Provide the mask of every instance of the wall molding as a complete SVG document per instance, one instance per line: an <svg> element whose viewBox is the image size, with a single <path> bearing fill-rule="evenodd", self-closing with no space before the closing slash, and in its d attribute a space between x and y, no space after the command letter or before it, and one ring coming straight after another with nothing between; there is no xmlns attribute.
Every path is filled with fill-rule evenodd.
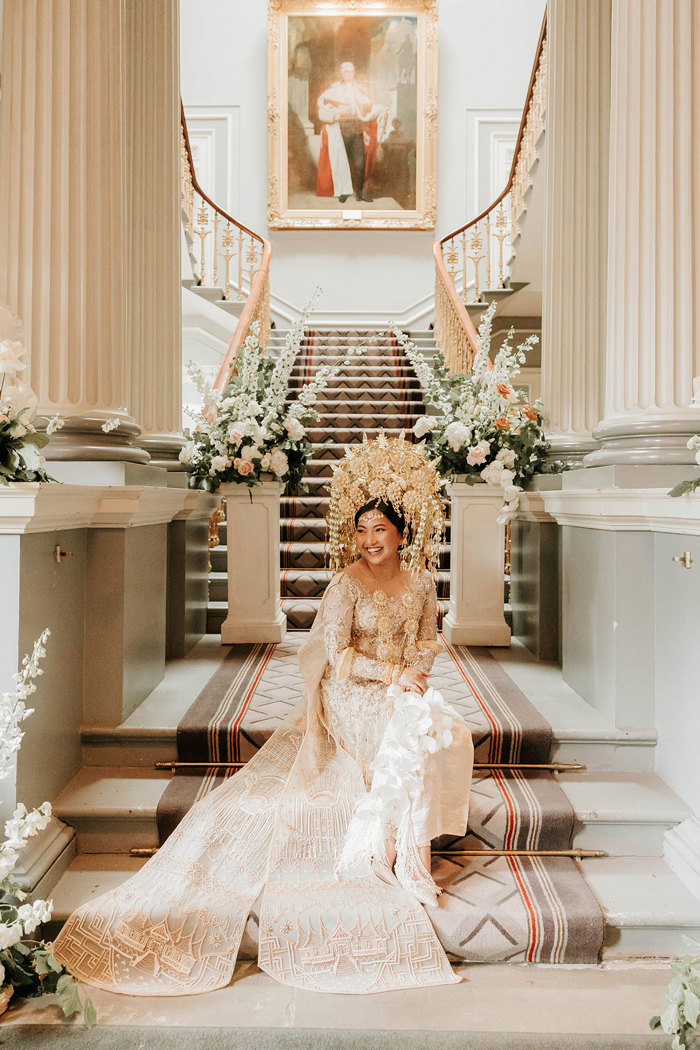
<svg viewBox="0 0 700 1050"><path fill-rule="evenodd" d="M664 858L671 869L698 900L700 900L700 820L694 817L686 820L666 832L664 839Z"/></svg>
<svg viewBox="0 0 700 1050"><path fill-rule="evenodd" d="M670 497L665 489L632 489L602 488L587 490L554 490L541 492L546 511L561 525L608 531L636 531L700 535L700 492L678 498Z"/></svg>
<svg viewBox="0 0 700 1050"><path fill-rule="evenodd" d="M387 327L390 322L395 321L402 327L411 328L422 322L427 329L434 316L434 295L433 292L414 302L401 311L394 311L392 315L386 311L346 310L333 310L313 311L309 318L309 325L319 327L334 326L360 329L365 328L370 329ZM271 313L276 321L292 324L301 314L301 309L281 297L271 293L270 300Z"/></svg>

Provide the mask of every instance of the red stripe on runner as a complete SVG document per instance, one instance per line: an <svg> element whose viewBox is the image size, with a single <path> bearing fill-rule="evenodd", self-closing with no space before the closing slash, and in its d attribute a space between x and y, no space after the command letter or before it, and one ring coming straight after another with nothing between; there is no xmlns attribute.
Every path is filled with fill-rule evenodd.
<svg viewBox="0 0 700 1050"><path fill-rule="evenodd" d="M230 742L233 746L234 756L233 761L240 761L239 752L238 729L250 702L264 670L267 665L276 646L276 643L272 643L269 647L267 652L249 688L242 705L230 731Z"/></svg>
<svg viewBox="0 0 700 1050"><path fill-rule="evenodd" d="M535 962L536 949L539 939L539 931L537 925L537 917L528 892L523 881L516 859L513 857L507 857L510 866L520 890L522 898L529 916L530 934L530 944L527 951L526 962Z"/></svg>
<svg viewBox="0 0 700 1050"><path fill-rule="evenodd" d="M469 686L475 698L481 707L492 729L492 738L489 759L494 762L500 750L501 734L499 728L466 672L451 647L441 634L441 639L445 647L465 680Z"/></svg>
<svg viewBox="0 0 700 1050"><path fill-rule="evenodd" d="M507 816L507 824L504 839L504 849L510 849L514 847L516 820L516 813L512 798L511 799L505 779L500 771L492 769L491 774L498 785L506 804Z"/></svg>

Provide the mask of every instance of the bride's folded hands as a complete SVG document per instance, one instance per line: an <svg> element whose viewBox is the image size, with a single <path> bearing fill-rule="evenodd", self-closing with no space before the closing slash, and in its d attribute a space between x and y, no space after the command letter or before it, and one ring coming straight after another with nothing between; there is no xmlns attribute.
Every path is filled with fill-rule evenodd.
<svg viewBox="0 0 700 1050"><path fill-rule="evenodd" d="M405 668L398 680L398 685L402 687L404 692L416 692L423 696L428 686L428 674L414 667L409 666Z"/></svg>

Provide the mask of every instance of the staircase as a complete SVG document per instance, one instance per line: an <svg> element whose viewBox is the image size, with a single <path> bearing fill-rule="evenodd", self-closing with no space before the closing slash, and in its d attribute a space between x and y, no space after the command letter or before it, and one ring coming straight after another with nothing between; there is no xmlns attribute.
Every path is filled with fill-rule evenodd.
<svg viewBox="0 0 700 1050"><path fill-rule="evenodd" d="M375 338L366 355L343 368L316 406L322 418L309 431L310 440L317 446L308 465L308 493L283 496L281 509L280 558L282 604L290 630L303 631L310 629L331 573L326 569L325 518L329 502L328 486L334 462L341 460L348 444L361 443L363 434L372 439L382 431L390 437L398 437L402 430L411 441L414 422L425 412L420 386L412 367L389 334L353 330L321 329L308 331L293 370L291 399L322 365L340 362L346 351L369 337ZM225 524L220 526L220 545L212 550L207 632L217 633L227 612L226 533ZM436 581L443 606L449 597L449 522ZM429 353L436 349L431 331L412 333L412 339L422 351ZM269 348L271 353L283 345L286 332L273 331Z"/></svg>

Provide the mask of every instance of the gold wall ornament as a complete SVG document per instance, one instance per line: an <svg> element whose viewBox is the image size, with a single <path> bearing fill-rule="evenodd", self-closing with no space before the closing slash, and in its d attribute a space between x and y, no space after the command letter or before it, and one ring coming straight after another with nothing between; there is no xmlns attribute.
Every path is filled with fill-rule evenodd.
<svg viewBox="0 0 700 1050"><path fill-rule="evenodd" d="M436 219L437 98L437 0L268 0L268 225L273 229L434 229ZM393 65L399 52L399 72L391 92L379 75L373 83L369 63L373 21L376 25L375 42L385 36ZM345 49L350 41L356 67L353 78L354 106L344 104L346 92L337 58L334 34L340 34ZM382 48L372 45L373 69L382 59ZM364 153L364 165L358 161L358 140ZM359 106L363 120L359 123L354 116ZM352 33L354 20L363 32ZM345 152L346 162L332 160Z"/></svg>

